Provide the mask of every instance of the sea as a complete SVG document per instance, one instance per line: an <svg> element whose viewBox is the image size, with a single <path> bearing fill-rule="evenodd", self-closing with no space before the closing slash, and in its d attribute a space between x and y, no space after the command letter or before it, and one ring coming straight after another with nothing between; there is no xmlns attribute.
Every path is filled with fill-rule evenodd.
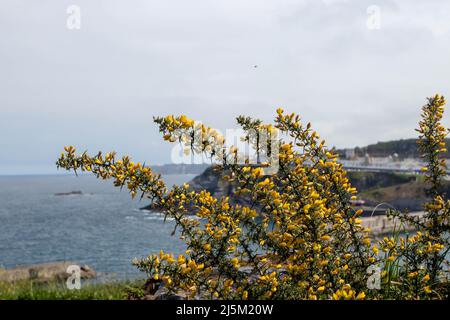
<svg viewBox="0 0 450 320"><path fill-rule="evenodd" d="M131 199L127 190L114 187L110 180L99 180L91 175L35 175L33 176L0 176L0 267L5 268L59 261L72 261L82 265L87 264L107 279L133 279L146 276L131 264L133 258L142 258L162 250L179 254L186 249L178 234L171 235L175 225L171 219L164 221L164 216L160 213L140 209L149 204L149 200ZM182 184L191 180L195 175L163 175L166 185ZM80 190L82 194L55 195L59 193L69 193Z"/></svg>

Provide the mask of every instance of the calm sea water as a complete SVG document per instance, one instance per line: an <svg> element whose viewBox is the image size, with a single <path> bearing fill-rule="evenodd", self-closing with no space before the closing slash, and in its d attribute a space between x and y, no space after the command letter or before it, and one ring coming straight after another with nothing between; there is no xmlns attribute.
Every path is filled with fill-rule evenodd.
<svg viewBox="0 0 450 320"><path fill-rule="evenodd" d="M92 266L96 271L109 274L113 278L132 278L143 275L130 264L134 257L143 257L161 250L179 253L184 250L184 246L177 236L171 236L174 226L174 221L163 221L163 216L157 213L144 212L138 209L148 204L146 201L132 200L126 190L121 191L117 188L113 187L111 181L101 181L92 176L85 175L81 176L6 176L0 177L0 266L9 268L21 265L58 261L72 261ZM168 175L163 178L170 185L183 183L192 179L194 175ZM83 195L55 196L55 193L67 192L81 190Z"/></svg>

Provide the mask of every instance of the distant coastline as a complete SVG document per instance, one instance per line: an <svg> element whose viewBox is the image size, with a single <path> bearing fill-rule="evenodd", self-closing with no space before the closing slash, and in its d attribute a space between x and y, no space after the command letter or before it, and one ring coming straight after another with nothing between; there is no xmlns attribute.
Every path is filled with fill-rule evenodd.
<svg viewBox="0 0 450 320"><path fill-rule="evenodd" d="M211 164L168 164L151 166L152 170L155 172L165 175L171 175L188 174L199 175L203 173L210 165Z"/></svg>

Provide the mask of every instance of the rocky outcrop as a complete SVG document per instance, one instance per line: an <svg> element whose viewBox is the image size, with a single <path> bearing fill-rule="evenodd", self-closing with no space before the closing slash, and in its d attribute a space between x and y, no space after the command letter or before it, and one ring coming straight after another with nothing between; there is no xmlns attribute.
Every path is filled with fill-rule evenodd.
<svg viewBox="0 0 450 320"><path fill-rule="evenodd" d="M239 204L244 205L249 204L249 200L244 197L236 197L235 194L236 185L225 180L224 177L227 173L219 172L210 166L204 172L188 182L190 189L197 192L205 190L211 193L211 195L217 198L226 197L230 197L230 203L235 204ZM161 209L152 205L151 205L141 208L145 210L158 211Z"/></svg>
<svg viewBox="0 0 450 320"><path fill-rule="evenodd" d="M92 278L96 278L96 273L93 269L86 265L81 265L71 262L51 262L53 263L48 263L17 267L10 269L0 269L0 281L11 282L30 280L46 282L46 281L65 280L72 275L67 272L69 266L74 265L79 265L80 267L80 275L82 279Z"/></svg>
<svg viewBox="0 0 450 320"><path fill-rule="evenodd" d="M237 203L242 205L249 204L249 200L242 196L236 197L235 193L236 187L236 183L231 183L223 177L230 173L226 172L221 172L214 169L214 167L209 167L200 175L195 177L194 179L189 182L189 185L192 190L197 191L205 190L211 193L212 196L219 199L222 197L230 197L230 201L232 204Z"/></svg>

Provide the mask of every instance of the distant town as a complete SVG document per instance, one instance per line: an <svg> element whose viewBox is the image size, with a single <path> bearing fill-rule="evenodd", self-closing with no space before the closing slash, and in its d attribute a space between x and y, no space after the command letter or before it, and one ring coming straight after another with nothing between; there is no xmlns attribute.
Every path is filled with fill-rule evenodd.
<svg viewBox="0 0 450 320"><path fill-rule="evenodd" d="M393 172L420 173L420 169L424 166L424 162L419 156L416 139L401 139L385 142L380 142L363 147L340 149L333 148L333 151L339 155L339 160L348 171L358 171L360 170L374 172ZM197 164L189 164L183 163L181 164L166 164L152 167L154 171L163 174L201 174L211 165L207 163ZM450 158L450 154L448 151L443 154L446 158ZM450 147L450 139L446 139L447 149Z"/></svg>

